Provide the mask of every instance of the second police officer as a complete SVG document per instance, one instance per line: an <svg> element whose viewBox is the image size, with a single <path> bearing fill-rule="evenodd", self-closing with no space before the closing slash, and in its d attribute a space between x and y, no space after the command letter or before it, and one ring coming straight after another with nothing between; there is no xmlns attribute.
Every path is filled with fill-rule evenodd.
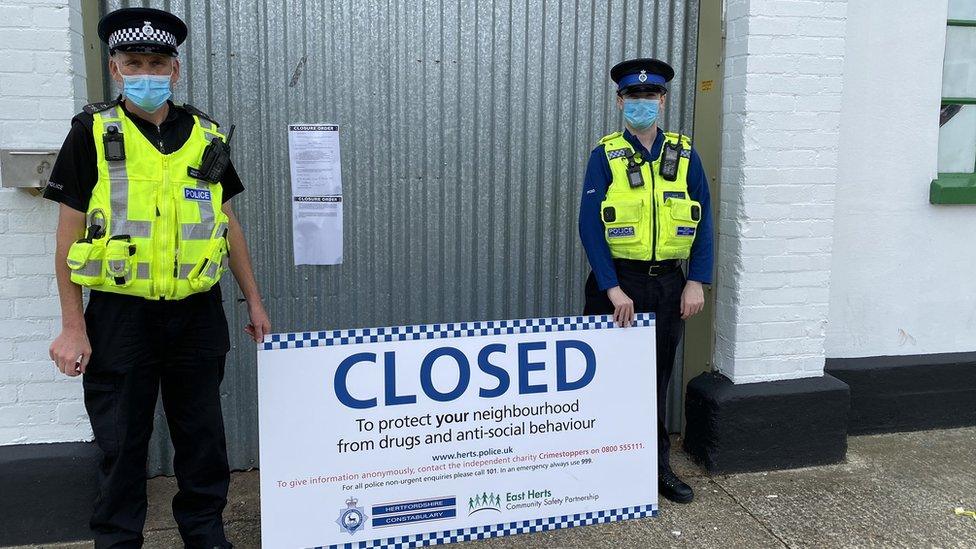
<svg viewBox="0 0 976 549"><path fill-rule="evenodd" d="M660 494L673 501L686 504L694 498L693 490L672 472L669 461L670 441L665 423L666 398L684 320L700 312L704 304L703 285L712 283L713 243L709 190L701 161L687 136L664 132L658 125L674 70L664 61L641 57L619 63L611 69L611 79L617 84L616 107L623 112L626 130L605 136L591 153L584 179L579 218L580 237L592 269L585 286L585 315L612 314L615 321L625 328L633 322L635 312L654 312L656 317L658 472ZM682 273L680 260L688 259L688 275ZM628 367L638 368L643 365L638 361Z"/></svg>

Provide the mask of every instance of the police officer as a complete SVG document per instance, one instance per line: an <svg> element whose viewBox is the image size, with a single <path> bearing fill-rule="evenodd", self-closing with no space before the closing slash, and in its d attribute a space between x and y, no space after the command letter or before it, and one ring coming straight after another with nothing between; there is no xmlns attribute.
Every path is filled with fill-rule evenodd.
<svg viewBox="0 0 976 549"><path fill-rule="evenodd" d="M109 45L109 74L124 92L116 100L88 105L73 119L44 196L61 204L57 233L56 270L62 310L62 329L49 351L59 370L70 376L83 375L85 402L96 442L103 455L99 469L99 489L90 523L97 547L141 547L146 513L146 461L157 396L160 390L175 451L174 466L180 488L171 505L186 548L229 547L221 519L226 501L229 475L219 391L230 341L218 283L229 266L247 301L251 323L244 329L258 342L271 327L255 281L243 233L228 200L244 189L230 161L227 138L213 118L189 105L177 106L169 100L181 73L176 51L187 35L186 25L174 15L156 9L130 8L109 13L98 24L99 37ZM91 288L88 307L82 312L82 287Z"/></svg>
<svg viewBox="0 0 976 549"><path fill-rule="evenodd" d="M616 107L623 112L627 129L603 137L590 156L584 180L579 219L580 236L592 269L585 286L585 314L612 314L615 322L626 327L632 323L635 312L655 312L656 318L657 397L659 492L666 498L683 504L693 500L693 490L672 472L669 462L670 439L664 422L667 391L684 320L700 312L704 304L703 285L712 283L713 243L709 192L702 164L688 137L662 131L658 126L659 114L665 106L668 82L675 76L672 67L660 60L643 58L625 61L613 67L610 74L617 87ZM682 272L680 261L688 258L688 276Z"/></svg>

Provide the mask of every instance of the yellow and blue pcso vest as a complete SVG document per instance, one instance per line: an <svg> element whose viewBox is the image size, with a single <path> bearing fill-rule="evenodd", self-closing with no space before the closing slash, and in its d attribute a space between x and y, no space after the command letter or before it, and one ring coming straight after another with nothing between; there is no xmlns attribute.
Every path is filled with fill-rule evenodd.
<svg viewBox="0 0 976 549"><path fill-rule="evenodd" d="M612 257L622 259L647 260L688 259L701 215L701 205L688 196L687 177L691 153L691 143L689 138L680 134L666 133L662 151L657 159L642 158L619 131L601 138L612 176L605 200L601 203L601 216ZM669 149L674 157L670 170L661 171L662 158Z"/></svg>
<svg viewBox="0 0 976 549"><path fill-rule="evenodd" d="M180 149L170 154L162 154L126 116L121 106L94 113L93 135L97 158L97 180L88 207L86 237L74 243L68 253L67 261L73 282L96 290L155 299L177 300L210 289L226 270L229 250L227 237L228 219L222 210L222 186L190 177L187 169L199 167L205 148L212 139L225 139L217 130L217 125L194 114L195 123L190 136Z"/></svg>

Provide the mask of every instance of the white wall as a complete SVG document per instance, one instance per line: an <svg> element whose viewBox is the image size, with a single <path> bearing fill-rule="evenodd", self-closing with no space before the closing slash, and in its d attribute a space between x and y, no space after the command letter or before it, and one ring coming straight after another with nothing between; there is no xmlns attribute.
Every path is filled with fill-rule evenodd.
<svg viewBox="0 0 976 549"><path fill-rule="evenodd" d="M823 372L825 327L827 322L834 208L834 186L837 178L844 44L846 25L846 1L728 0L723 116L721 196L717 266L715 367L736 383L743 383L820 376Z"/></svg>
<svg viewBox="0 0 976 549"><path fill-rule="evenodd" d="M929 204L929 186L937 171L939 116L946 23L946 0L923 2L916 0L888 0L880 11L874 0L850 0L841 130L841 144L826 356L839 358L976 351L976 205L952 206Z"/></svg>
<svg viewBox="0 0 976 549"><path fill-rule="evenodd" d="M53 271L54 234L58 205L20 190L0 189L0 445L28 443L91 440L90 429L83 405L80 378L71 379L60 374L48 357L48 347L60 328L60 311ZM85 103L85 79L80 0L48 1L0 0L0 148L59 148L73 116Z"/></svg>

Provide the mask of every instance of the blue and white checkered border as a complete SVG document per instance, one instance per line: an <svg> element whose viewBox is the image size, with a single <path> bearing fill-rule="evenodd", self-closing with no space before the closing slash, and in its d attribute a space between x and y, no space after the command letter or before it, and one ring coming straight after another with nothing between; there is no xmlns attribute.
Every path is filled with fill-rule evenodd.
<svg viewBox="0 0 976 549"><path fill-rule="evenodd" d="M271 350L399 341L515 334L572 331L576 330L609 329L615 326L611 315L591 315L587 316L559 317L512 320L451 323L311 332L280 333L267 335L262 343L258 344L258 350ZM634 326L654 326L654 313L640 313L635 315Z"/></svg>
<svg viewBox="0 0 976 549"><path fill-rule="evenodd" d="M315 549L410 549L440 544L486 539L510 535L553 530L565 528L657 516L658 512L657 504L641 506L543 518L516 522L504 523L453 530L386 538L316 547Z"/></svg>

